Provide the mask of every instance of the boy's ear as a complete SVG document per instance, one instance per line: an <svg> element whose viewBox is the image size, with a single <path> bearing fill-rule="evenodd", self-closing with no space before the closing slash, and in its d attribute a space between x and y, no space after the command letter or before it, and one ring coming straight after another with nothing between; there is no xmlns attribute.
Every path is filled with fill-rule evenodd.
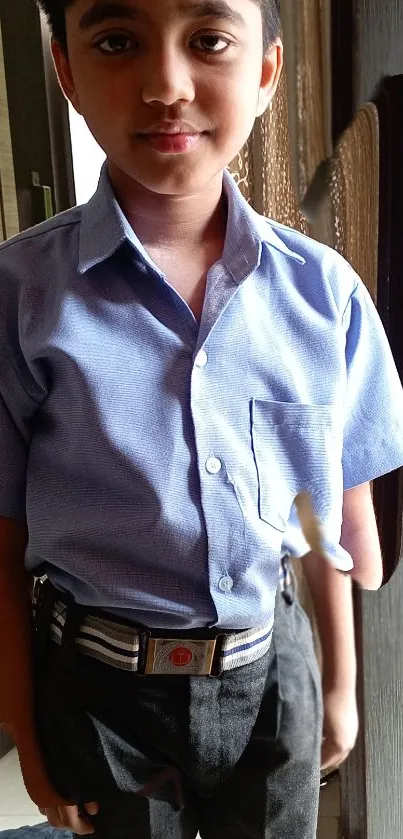
<svg viewBox="0 0 403 839"><path fill-rule="evenodd" d="M264 56L262 68L262 74L257 111L258 118L264 114L272 100L276 92L283 67L283 45L281 40L277 39L270 47Z"/></svg>
<svg viewBox="0 0 403 839"><path fill-rule="evenodd" d="M54 63L60 86L65 96L71 103L77 112L80 113L79 101L72 74L70 63L67 52L65 50L57 40L53 38L51 42L51 49Z"/></svg>

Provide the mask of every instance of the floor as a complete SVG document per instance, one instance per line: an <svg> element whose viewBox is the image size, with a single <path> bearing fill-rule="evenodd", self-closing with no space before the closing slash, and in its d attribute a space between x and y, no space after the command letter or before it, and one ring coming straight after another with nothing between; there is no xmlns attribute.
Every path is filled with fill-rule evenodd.
<svg viewBox="0 0 403 839"><path fill-rule="evenodd" d="M15 748L0 760L0 837L3 830L33 825L44 822L44 818L29 798L26 792L22 779L17 753Z"/></svg>
<svg viewBox="0 0 403 839"><path fill-rule="evenodd" d="M30 800L25 790L22 779L16 750L14 749L0 760L0 839L2 830L17 828L25 826L31 826L43 822L44 818ZM318 839L339 839L339 825L340 809L339 790L337 785L332 785L325 789L322 796L318 835Z"/></svg>
<svg viewBox="0 0 403 839"><path fill-rule="evenodd" d="M319 824L318 828L317 839L340 839L341 834L340 829L341 802L340 801L340 787L338 783L332 783L322 791L319 817Z"/></svg>

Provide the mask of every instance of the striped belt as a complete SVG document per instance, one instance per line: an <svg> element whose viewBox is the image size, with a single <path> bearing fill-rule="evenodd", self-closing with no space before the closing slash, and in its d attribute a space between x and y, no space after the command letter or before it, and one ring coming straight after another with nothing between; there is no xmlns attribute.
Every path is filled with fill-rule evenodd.
<svg viewBox="0 0 403 839"><path fill-rule="evenodd" d="M231 634L218 633L216 638L197 638L175 637L175 630L172 630L172 637L161 637L156 633L138 630L129 625L86 613L75 634L75 642L81 652L115 668L132 672L140 671L146 675L151 674L184 675L192 676L201 675L213 675L249 664L261 658L269 650L272 638L273 624ZM62 645L68 606L57 599L53 607L50 623L50 637L57 645Z"/></svg>

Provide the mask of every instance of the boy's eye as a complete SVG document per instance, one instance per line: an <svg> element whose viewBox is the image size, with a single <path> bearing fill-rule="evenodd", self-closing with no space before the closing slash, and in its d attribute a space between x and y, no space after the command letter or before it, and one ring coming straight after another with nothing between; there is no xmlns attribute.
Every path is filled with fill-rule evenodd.
<svg viewBox="0 0 403 839"><path fill-rule="evenodd" d="M135 49L136 45L135 41L130 37L123 33L116 33L104 37L96 42L95 47L103 54L115 55L125 53ZM203 34L192 40L192 46L196 48L199 52L214 54L221 54L228 50L230 46L230 41L222 36L215 34Z"/></svg>
<svg viewBox="0 0 403 839"><path fill-rule="evenodd" d="M215 34L203 34L192 40L192 45L196 45L196 47L199 51L209 53L224 53L230 46L231 42L222 36Z"/></svg>
<svg viewBox="0 0 403 839"><path fill-rule="evenodd" d="M115 35L110 35L98 41L95 45L100 52L108 54L122 54L134 48L134 41L126 35L122 34L113 34Z"/></svg>

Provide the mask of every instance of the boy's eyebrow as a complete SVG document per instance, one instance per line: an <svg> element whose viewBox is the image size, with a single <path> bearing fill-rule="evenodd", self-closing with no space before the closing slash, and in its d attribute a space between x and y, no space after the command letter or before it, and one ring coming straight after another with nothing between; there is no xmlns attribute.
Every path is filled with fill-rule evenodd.
<svg viewBox="0 0 403 839"><path fill-rule="evenodd" d="M102 23L106 20L113 18L122 18L122 20L137 20L139 16L138 10L133 7L121 2L114 3L113 0L105 0L99 3L95 2L88 11L83 14L79 21L79 29L89 29L98 23Z"/></svg>
<svg viewBox="0 0 403 839"><path fill-rule="evenodd" d="M79 22L79 28L85 30L105 21L114 18L130 20L137 20L142 16L139 10L134 7L123 2L113 2L113 0L104 0L104 2L95 2L88 11L83 14Z"/></svg>
<svg viewBox="0 0 403 839"><path fill-rule="evenodd" d="M200 18L205 17L214 17L224 19L230 22L237 24L245 25L245 21L241 14L230 6L225 0L201 0L195 4L183 3L180 6L180 11L190 17Z"/></svg>
<svg viewBox="0 0 403 839"><path fill-rule="evenodd" d="M79 23L79 29L86 30L109 19L116 18L126 20L138 20L147 16L146 12L137 8L131 4L127 4L121 0L100 0L92 5L81 17ZM185 2L179 5L179 10L184 16L197 18L212 17L224 19L235 24L245 25L244 19L240 13L235 10L224 0L202 0L194 4Z"/></svg>

